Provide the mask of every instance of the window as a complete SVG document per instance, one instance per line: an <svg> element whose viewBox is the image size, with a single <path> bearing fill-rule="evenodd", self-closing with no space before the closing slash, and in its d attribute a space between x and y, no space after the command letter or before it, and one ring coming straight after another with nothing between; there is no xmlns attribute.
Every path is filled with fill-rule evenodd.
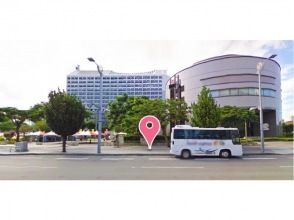
<svg viewBox="0 0 294 220"><path fill-rule="evenodd" d="M185 130L179 129L175 129L174 132L174 139L185 139Z"/></svg>
<svg viewBox="0 0 294 220"><path fill-rule="evenodd" d="M211 91L210 92L211 96L214 97L219 97L219 91L217 90L213 90Z"/></svg>
<svg viewBox="0 0 294 220"><path fill-rule="evenodd" d="M257 88L230 88L232 89L228 89L212 90L210 92L211 96L214 98L228 96L258 96L259 94L259 89ZM275 93L276 91L272 89L262 89L262 96L275 97Z"/></svg>
<svg viewBox="0 0 294 220"><path fill-rule="evenodd" d="M242 95L248 95L248 88L241 88L239 89L239 93L240 97Z"/></svg>
<svg viewBox="0 0 294 220"><path fill-rule="evenodd" d="M186 135L187 133L187 138L190 139L198 139L198 137L199 131L197 130L187 130L186 133L187 131Z"/></svg>
<svg viewBox="0 0 294 220"><path fill-rule="evenodd" d="M262 89L262 95L264 96L275 97L275 91L271 89Z"/></svg>
<svg viewBox="0 0 294 220"><path fill-rule="evenodd" d="M233 96L237 96L238 94L238 89L230 89L230 95Z"/></svg>
<svg viewBox="0 0 294 220"><path fill-rule="evenodd" d="M259 90L256 88L249 88L249 95L259 95Z"/></svg>
<svg viewBox="0 0 294 220"><path fill-rule="evenodd" d="M233 144L240 144L240 140L238 130L232 130L230 131L231 135Z"/></svg>
<svg viewBox="0 0 294 220"><path fill-rule="evenodd" d="M229 96L229 89L224 89L226 90L220 90L219 92L219 96Z"/></svg>

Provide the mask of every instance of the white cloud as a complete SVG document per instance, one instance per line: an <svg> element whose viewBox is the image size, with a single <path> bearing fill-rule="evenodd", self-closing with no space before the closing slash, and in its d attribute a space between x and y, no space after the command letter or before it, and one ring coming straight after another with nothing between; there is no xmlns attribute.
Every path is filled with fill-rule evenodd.
<svg viewBox="0 0 294 220"><path fill-rule="evenodd" d="M282 80L288 80L286 79L294 77L294 64L285 64L287 65L283 65L281 68L281 76Z"/></svg>
<svg viewBox="0 0 294 220"><path fill-rule="evenodd" d="M294 87L293 89L294 81L294 77L292 74L292 77L287 79L288 80L282 80L282 85L281 83L282 91L282 105L283 117L286 121L291 119L289 118L294 115Z"/></svg>

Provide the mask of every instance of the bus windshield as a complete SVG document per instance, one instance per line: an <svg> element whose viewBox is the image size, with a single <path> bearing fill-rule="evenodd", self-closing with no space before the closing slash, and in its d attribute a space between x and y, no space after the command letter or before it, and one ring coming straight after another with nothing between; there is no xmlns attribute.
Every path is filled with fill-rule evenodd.
<svg viewBox="0 0 294 220"><path fill-rule="evenodd" d="M238 130L231 130L231 135L233 144L240 144L240 139Z"/></svg>

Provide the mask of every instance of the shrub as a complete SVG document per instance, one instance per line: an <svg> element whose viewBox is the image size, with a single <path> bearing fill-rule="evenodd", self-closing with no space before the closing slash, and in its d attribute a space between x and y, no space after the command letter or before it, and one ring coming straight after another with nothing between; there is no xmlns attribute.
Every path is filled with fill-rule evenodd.
<svg viewBox="0 0 294 220"><path fill-rule="evenodd" d="M16 141L14 140L10 140L6 143L9 144L15 144Z"/></svg>

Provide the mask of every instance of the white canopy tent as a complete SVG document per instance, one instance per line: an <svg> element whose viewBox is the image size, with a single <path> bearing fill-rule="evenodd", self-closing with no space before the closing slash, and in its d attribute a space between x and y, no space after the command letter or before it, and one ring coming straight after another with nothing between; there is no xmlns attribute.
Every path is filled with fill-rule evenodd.
<svg viewBox="0 0 294 220"><path fill-rule="evenodd" d="M46 133L45 132L39 131L35 132L30 132L24 135L27 136L42 136Z"/></svg>
<svg viewBox="0 0 294 220"><path fill-rule="evenodd" d="M49 132L44 134L43 136L59 136L59 137L61 136L52 131Z"/></svg>

